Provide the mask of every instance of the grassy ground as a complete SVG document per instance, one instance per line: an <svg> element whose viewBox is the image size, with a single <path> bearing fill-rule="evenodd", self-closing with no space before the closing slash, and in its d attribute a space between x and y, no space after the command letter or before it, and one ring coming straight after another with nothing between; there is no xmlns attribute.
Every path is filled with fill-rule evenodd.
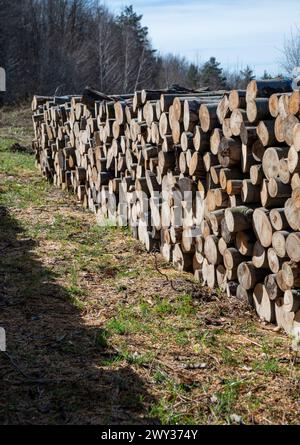
<svg viewBox="0 0 300 445"><path fill-rule="evenodd" d="M7 332L7 354L0 354L0 424L115 424L119 423L166 424L221 424L238 423L255 424L298 423L300 411L299 383L300 377L299 368L291 351L289 338L260 322L246 304L188 283L186 275L177 273L159 258L159 268L176 281L176 292L155 268L153 259L125 230L96 227L94 215L82 210L73 197L52 187L35 171L33 155L9 152L13 142L28 144L30 139L30 111L25 109L18 112L6 110L0 120L0 324Z"/></svg>

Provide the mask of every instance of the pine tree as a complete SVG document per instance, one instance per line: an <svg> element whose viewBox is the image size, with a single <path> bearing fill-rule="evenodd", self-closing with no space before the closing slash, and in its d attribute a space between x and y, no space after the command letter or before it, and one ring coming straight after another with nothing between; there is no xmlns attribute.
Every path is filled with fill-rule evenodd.
<svg viewBox="0 0 300 445"><path fill-rule="evenodd" d="M240 71L242 88L246 88L248 84L250 81L255 79L255 76L253 71L248 64L245 69Z"/></svg>
<svg viewBox="0 0 300 445"><path fill-rule="evenodd" d="M264 73L262 77L262 80L266 80L274 78L273 77L273 76L269 74L265 69L264 72Z"/></svg>
<svg viewBox="0 0 300 445"><path fill-rule="evenodd" d="M210 88L214 90L221 89L226 87L226 77L224 76L222 68L220 68L220 64L215 57L211 57L203 66L200 72L201 84Z"/></svg>
<svg viewBox="0 0 300 445"><path fill-rule="evenodd" d="M130 28L134 33L141 44L148 44L148 27L143 27L141 23L143 16L138 14L134 12L132 5L125 7L121 13L117 18L117 22L122 26Z"/></svg>
<svg viewBox="0 0 300 445"><path fill-rule="evenodd" d="M122 90L125 92L132 91L145 86L153 80L156 64L156 60L154 56L155 51L152 50L150 41L148 37L148 28L143 26L141 22L143 16L135 13L132 6L126 6L117 18L117 23L121 31L122 37L120 64L123 65L123 85Z"/></svg>
<svg viewBox="0 0 300 445"><path fill-rule="evenodd" d="M199 69L194 63L190 64L187 74L187 76L188 86L193 89L197 89L199 86L200 80L200 76Z"/></svg>

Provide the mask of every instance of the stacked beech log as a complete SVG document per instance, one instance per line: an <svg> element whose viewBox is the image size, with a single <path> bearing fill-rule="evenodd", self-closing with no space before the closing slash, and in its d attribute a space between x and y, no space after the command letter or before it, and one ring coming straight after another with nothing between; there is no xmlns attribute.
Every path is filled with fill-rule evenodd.
<svg viewBox="0 0 300 445"><path fill-rule="evenodd" d="M36 151L38 165L43 174L56 185L75 192L83 205L96 213L99 222L109 220L123 226L128 224L134 236L144 244L148 251L159 249L166 260L171 261L179 270L190 271L206 286L219 288L248 301L265 321L275 323L289 333L300 327L300 224L300 93L291 89L291 81L276 79L264 81L251 81L246 91L189 91L175 86L167 91L137 91L134 95L106 96L87 87L82 96L55 98L35 97L32 104L35 135L33 145Z"/></svg>

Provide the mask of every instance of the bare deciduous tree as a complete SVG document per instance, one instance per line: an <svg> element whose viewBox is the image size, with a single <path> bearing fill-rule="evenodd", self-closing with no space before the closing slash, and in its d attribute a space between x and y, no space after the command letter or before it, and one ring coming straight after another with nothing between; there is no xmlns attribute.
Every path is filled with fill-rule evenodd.
<svg viewBox="0 0 300 445"><path fill-rule="evenodd" d="M292 73L293 69L300 66L300 30L297 26L296 29L291 31L291 36L285 40L283 51L284 59L282 62L282 66L288 73Z"/></svg>

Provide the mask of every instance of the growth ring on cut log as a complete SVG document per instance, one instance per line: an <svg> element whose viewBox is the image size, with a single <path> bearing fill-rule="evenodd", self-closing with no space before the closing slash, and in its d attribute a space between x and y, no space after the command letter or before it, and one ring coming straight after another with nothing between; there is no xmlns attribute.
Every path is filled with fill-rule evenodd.
<svg viewBox="0 0 300 445"><path fill-rule="evenodd" d="M272 227L269 218L269 213L266 209L262 208L258 208L260 209L255 209L253 215L253 224L254 230L256 235L263 247L270 247L272 243L273 228Z"/></svg>

